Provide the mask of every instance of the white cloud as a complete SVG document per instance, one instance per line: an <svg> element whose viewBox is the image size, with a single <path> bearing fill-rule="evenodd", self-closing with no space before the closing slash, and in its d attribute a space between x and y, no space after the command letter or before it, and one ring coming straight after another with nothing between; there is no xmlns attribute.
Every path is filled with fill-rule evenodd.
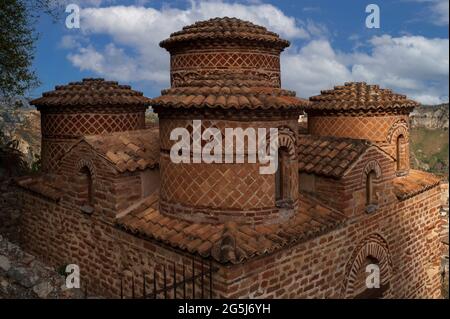
<svg viewBox="0 0 450 319"><path fill-rule="evenodd" d="M158 10L153 8L116 6L101 8L88 8L81 11L82 38L89 38L91 44L85 44L74 48L68 57L72 64L82 70L89 70L107 78L126 82L145 81L158 89L169 86L169 55L157 44L184 25L214 17L220 12L220 16L233 16L265 26L291 40L300 39L309 41L302 48L291 47L282 56L282 81L284 87L296 90L299 96L306 97L317 94L322 90L347 81L364 81L391 88L425 103L448 100L448 39L432 39L419 36L394 37L387 35L372 38L363 45L365 51L356 47L352 53L335 51L330 42L324 37L329 33L324 25L311 21L301 21L287 15L272 5L255 3L244 4L217 2L193 2L186 10L167 7ZM102 47L94 45L99 35L110 37L110 43ZM68 46L71 42L67 39L63 39Z"/></svg>
<svg viewBox="0 0 450 319"><path fill-rule="evenodd" d="M424 103L429 99L425 96L432 95L448 101L449 52L449 43L448 39L438 39L427 38L420 36L406 36L394 38L388 35L377 37L373 37L369 42L372 47L370 54L363 54L359 53L349 55L348 58L352 63L353 80L363 80L381 84L406 93Z"/></svg>
<svg viewBox="0 0 450 319"><path fill-rule="evenodd" d="M319 94L320 90L330 88L334 85L341 84L346 81L364 81L390 88L406 94L422 103L440 103L448 101L449 56L448 39L430 39L419 36L406 36L395 38L388 35L374 37L369 40L370 50L368 54L360 52L350 53L335 52L327 40L312 41L297 52L290 52L282 58L283 74L283 85L298 91L300 96L307 96Z"/></svg>
<svg viewBox="0 0 450 319"><path fill-rule="evenodd" d="M431 7L432 12L434 13L437 19L434 24L443 25L449 25L449 1L447 0L436 0L438 1L433 1L433 3Z"/></svg>
<svg viewBox="0 0 450 319"><path fill-rule="evenodd" d="M436 1L431 10L435 13L438 17L437 23L441 25L448 25L448 21L449 11L448 6L449 8L449 1L447 0L438 0L440 1Z"/></svg>
<svg viewBox="0 0 450 319"><path fill-rule="evenodd" d="M413 1L422 3L426 3L427 5L426 9L428 14L427 16L429 20L434 24L441 26L449 26L449 0L411 0Z"/></svg>
<svg viewBox="0 0 450 319"><path fill-rule="evenodd" d="M159 83L167 83L169 75L167 67L162 69L142 66L153 65L151 61L146 62L145 57L135 58L128 56L123 48L119 48L115 44L111 43L104 47L102 51L98 51L91 45L81 48L74 54L69 54L68 58L74 66L78 67L81 71L88 70L94 72L109 79L117 79L125 82L142 81L150 80Z"/></svg>
<svg viewBox="0 0 450 319"><path fill-rule="evenodd" d="M58 45L60 48L65 49L76 49L81 48L83 44L89 43L89 39L81 36L82 35L76 34L67 34L62 37Z"/></svg>
<svg viewBox="0 0 450 319"><path fill-rule="evenodd" d="M109 4L111 4L115 2L115 0L56 0L55 3L59 5L65 6L69 4L76 4L80 6L81 7L98 7L102 5Z"/></svg>
<svg viewBox="0 0 450 319"><path fill-rule="evenodd" d="M293 50L282 56L282 82L283 86L297 91L297 95L304 97L319 93L320 89L324 89L343 82L348 81L351 77L351 73L344 64L340 62L336 54L327 40L313 40L299 50Z"/></svg>
<svg viewBox="0 0 450 319"><path fill-rule="evenodd" d="M72 63L81 69L94 71L103 76L120 80L146 80L154 82L158 85L167 84L169 79L169 59L167 53L159 47L158 43L169 36L172 32L179 30L185 25L214 17L220 12L220 16L232 16L251 21L257 24L263 25L285 37L292 39L301 38L309 38L311 33L318 34L324 30L323 26L309 22L305 23L305 28L299 26L294 18L286 16L276 7L266 4L250 4L226 3L218 1L210 2L199 2L193 1L188 9L184 10L169 7L165 7L160 10L134 6L115 6L100 8L87 8L81 10L81 30L85 36L108 35L116 46L123 46L131 49L132 55L123 51L118 54L112 54L110 45L101 50L92 46L85 46L70 54L69 58ZM124 65L137 72L134 78L129 78L129 72L116 72L107 65L114 65L117 69ZM98 55L102 56L104 60L102 67L98 66ZM62 41L68 46L69 39Z"/></svg>

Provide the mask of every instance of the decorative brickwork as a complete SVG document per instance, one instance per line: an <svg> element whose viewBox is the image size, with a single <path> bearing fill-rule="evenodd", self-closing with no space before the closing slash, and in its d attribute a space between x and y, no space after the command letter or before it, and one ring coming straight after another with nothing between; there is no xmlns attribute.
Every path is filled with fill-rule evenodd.
<svg viewBox="0 0 450 319"><path fill-rule="evenodd" d="M145 110L150 100L142 95L142 92L133 91L129 86L120 85L116 82L99 79L83 79L83 82L73 82L63 86L57 86L54 91L44 93L42 97L31 101L41 112L42 149L41 154L43 171L55 171L58 167L58 162L74 143L78 139L84 135L103 134L107 133L141 129L145 128Z"/></svg>
<svg viewBox="0 0 450 319"><path fill-rule="evenodd" d="M160 43L171 53L171 86L151 102L159 117L159 127L143 129L145 107L150 100L126 86L112 82L90 79L57 88L36 101L43 117L43 165L54 172L16 180L23 205L19 233L24 247L55 267L73 263L80 266L82 284L91 292L110 297L138 297L144 294L144 284L152 280L156 287L177 282L186 277L195 277L185 288L191 298L203 296L196 284L201 282L195 269L210 264L215 271L206 292L216 298L359 298L367 296L365 267L372 262L380 267L382 289L376 298L439 298L440 216L441 192L439 179L430 173L410 170L407 161L409 136L408 113L416 103L392 91L363 83L348 83L323 92L309 103L280 88L279 54L290 43L262 27L234 18L217 18L187 26ZM201 130L217 127L224 140L227 128L258 129L278 128L279 137L279 170L273 174L260 174L261 163L213 163L173 162L168 155L175 142L169 137L174 128L185 128L193 138L193 120L201 120ZM299 128L298 117L306 106L308 110L308 130ZM244 148L244 160L255 151ZM233 157L241 152L233 149Z"/></svg>
<svg viewBox="0 0 450 319"><path fill-rule="evenodd" d="M380 178L382 176L382 172L380 164L375 160L372 160L365 165L364 170L364 174L362 175L367 176L370 172L374 172L376 178ZM364 181L366 180L364 179L363 179Z"/></svg>
<svg viewBox="0 0 450 319"><path fill-rule="evenodd" d="M344 294L346 298L350 298L354 297L356 281L358 273L364 265L363 263L366 258L370 257L375 264L379 266L380 285L385 285L389 283L392 277L392 262L388 245L384 238L378 234L372 234L362 241L354 251L348 264L347 265L345 275L347 279L344 288ZM362 272L366 272L364 268Z"/></svg>
<svg viewBox="0 0 450 319"><path fill-rule="evenodd" d="M387 115L383 116L308 116L308 125L309 133L313 135L325 136L346 137L358 139L364 139L376 142L382 142L387 141L391 127L397 122L409 118L406 116Z"/></svg>
<svg viewBox="0 0 450 319"><path fill-rule="evenodd" d="M279 56L277 55L273 55L253 53L239 53L231 51L233 52L197 53L199 54L177 55L171 59L171 68L173 71L180 70L185 70L192 69L197 70L205 68L238 68L261 69L265 69L279 72L280 67Z"/></svg>
<svg viewBox="0 0 450 319"><path fill-rule="evenodd" d="M144 128L145 118L143 111L133 113L123 109L123 113L114 113L114 111L109 114L97 113L84 113L81 109L79 113L74 113L70 114L58 113L54 114L50 113L46 113L42 118L42 133L45 138L74 138L86 135L102 134L112 132L117 132L140 129ZM101 109L100 112L108 111Z"/></svg>

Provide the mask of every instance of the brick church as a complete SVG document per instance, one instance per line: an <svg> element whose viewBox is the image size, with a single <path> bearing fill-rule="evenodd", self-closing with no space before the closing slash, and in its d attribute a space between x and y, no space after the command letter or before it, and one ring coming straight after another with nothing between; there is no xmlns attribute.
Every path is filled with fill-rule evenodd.
<svg viewBox="0 0 450 319"><path fill-rule="evenodd" d="M367 83L344 83L307 100L296 97L295 92L280 88L280 54L290 43L263 27L234 18L217 18L184 27L159 44L170 53L170 88L163 90L160 97L149 99L127 85L101 79L88 79L59 86L32 102L40 112L42 126L42 173L19 179L23 207L21 238L24 248L55 267L77 263L81 272L81 285L91 293L113 298L145 296L153 291L152 298L440 298L440 251L439 228L440 180L431 174L409 168L409 114L417 104L403 95ZM260 163L174 163L169 156L174 141L170 138L171 131L179 126L192 132L192 120L202 120L203 127L226 128L278 128L278 171L273 174L259 174ZM366 267L369 263L379 266L380 288L366 288ZM145 111L150 107L158 114L159 124L150 126L145 124ZM307 123L299 123L299 116L307 114Z"/></svg>

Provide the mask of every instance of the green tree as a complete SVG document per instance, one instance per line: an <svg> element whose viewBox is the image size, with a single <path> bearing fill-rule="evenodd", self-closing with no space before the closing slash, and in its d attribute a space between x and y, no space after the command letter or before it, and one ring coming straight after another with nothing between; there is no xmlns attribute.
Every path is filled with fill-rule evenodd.
<svg viewBox="0 0 450 319"><path fill-rule="evenodd" d="M27 91L35 87L39 84L38 78L32 68L34 56L35 43L38 37L34 27L40 14L44 12L50 14L56 19L58 10L58 1L44 0L0 0L0 96L8 98L19 96L23 96Z"/></svg>
<svg viewBox="0 0 450 319"><path fill-rule="evenodd" d="M17 140L11 140L5 137L1 131L0 134L0 180L24 174L29 171L28 165L25 160L22 152L18 148L19 144Z"/></svg>

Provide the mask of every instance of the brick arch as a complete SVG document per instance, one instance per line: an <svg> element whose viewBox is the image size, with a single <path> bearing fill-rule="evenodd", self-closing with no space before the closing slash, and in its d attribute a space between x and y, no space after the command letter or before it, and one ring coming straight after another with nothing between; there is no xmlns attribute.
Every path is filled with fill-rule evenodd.
<svg viewBox="0 0 450 319"><path fill-rule="evenodd" d="M380 274L381 284L386 284L391 280L393 271L392 261L389 247L386 240L378 233L375 233L370 235L360 242L360 243L353 252L349 261L346 266L344 285L344 298L351 298L353 295L358 272L364 264L364 262L367 257L371 257L377 260L380 268Z"/></svg>
<svg viewBox="0 0 450 319"><path fill-rule="evenodd" d="M380 164L375 160L371 160L365 165L362 176L362 183L365 184L366 178L367 175L372 171L376 172L375 173L375 176L377 179L381 177L382 175L382 170Z"/></svg>
<svg viewBox="0 0 450 319"><path fill-rule="evenodd" d="M278 147L284 147L288 150L289 158L292 160L296 160L297 156L296 151L296 141L294 132L289 128L287 127L280 127L282 128L278 128Z"/></svg>
<svg viewBox="0 0 450 319"><path fill-rule="evenodd" d="M395 142L398 137L398 136L403 135L407 143L409 140L409 130L408 125L406 121L402 119L403 120L396 121L390 128L387 135L387 143L391 143Z"/></svg>
<svg viewBox="0 0 450 319"><path fill-rule="evenodd" d="M79 172L83 167L87 167L89 170L91 174L92 179L95 180L96 176L96 171L95 167L92 162L92 161L84 159L81 159L77 162L76 167L76 172Z"/></svg>
<svg viewBox="0 0 450 319"><path fill-rule="evenodd" d="M278 151L279 148L283 147L287 149L288 151L290 161L291 160L296 160L297 158L296 147L296 141L295 134L290 128L286 127L278 127L278 145L277 149L272 151ZM267 128L266 137L266 150L267 154L268 154L270 147L270 130L271 129Z"/></svg>

